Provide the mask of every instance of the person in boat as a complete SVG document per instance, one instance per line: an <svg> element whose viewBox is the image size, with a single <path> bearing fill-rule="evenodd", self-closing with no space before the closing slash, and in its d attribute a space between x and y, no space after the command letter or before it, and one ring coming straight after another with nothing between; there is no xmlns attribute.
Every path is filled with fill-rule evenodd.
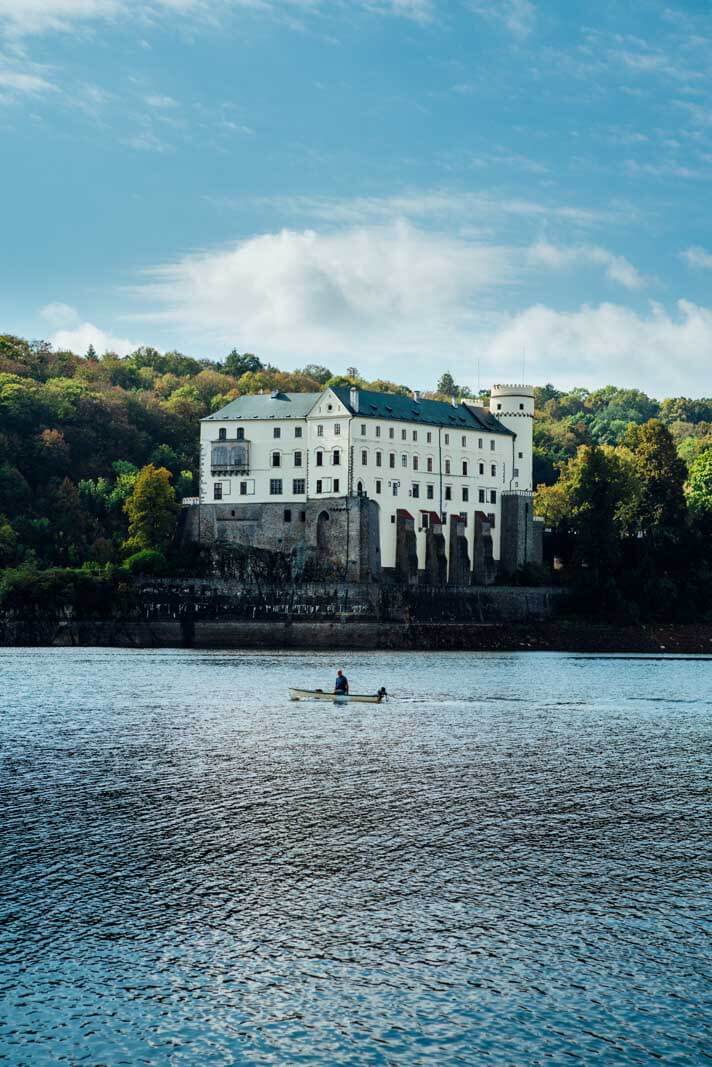
<svg viewBox="0 0 712 1067"><path fill-rule="evenodd" d="M338 695L348 695L349 691L348 679L340 668L337 672L334 689L334 693Z"/></svg>

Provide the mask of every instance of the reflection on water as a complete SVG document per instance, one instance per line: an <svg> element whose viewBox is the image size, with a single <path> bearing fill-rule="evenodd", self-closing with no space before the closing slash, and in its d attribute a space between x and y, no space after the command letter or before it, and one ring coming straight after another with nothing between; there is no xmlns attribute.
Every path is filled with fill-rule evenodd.
<svg viewBox="0 0 712 1067"><path fill-rule="evenodd" d="M711 659L527 654L355 654L344 665L324 654L68 650L0 650L3 710L0 720L0 1062L12 1064L231 1064L235 1063L500 1064L710 1062L704 1033L709 996ZM396 697L383 706L289 703L287 685L328 686L342 664L355 691L373 691L383 683Z"/></svg>

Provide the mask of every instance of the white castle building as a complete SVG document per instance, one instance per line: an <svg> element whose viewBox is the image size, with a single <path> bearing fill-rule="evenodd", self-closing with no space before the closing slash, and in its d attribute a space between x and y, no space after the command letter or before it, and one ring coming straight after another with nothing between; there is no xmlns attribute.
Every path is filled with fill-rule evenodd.
<svg viewBox="0 0 712 1067"><path fill-rule="evenodd" d="M377 506L380 566L394 568L399 515L413 519L419 568L426 568L427 532L434 522L444 528L453 516L461 516L470 557L474 558L476 517L486 522L491 530L493 559L500 559L503 499L513 495L529 499L532 489L534 390L526 385L497 385L492 388L489 410L468 401L450 403L352 388L328 387L322 393L251 395L238 398L201 421L200 506L215 505L216 514L225 521L259 513L254 508L245 510L245 505L277 505L259 515L269 514L273 540L275 513L285 525L307 521L316 504L319 517L328 516L328 505L350 498L366 498Z"/></svg>

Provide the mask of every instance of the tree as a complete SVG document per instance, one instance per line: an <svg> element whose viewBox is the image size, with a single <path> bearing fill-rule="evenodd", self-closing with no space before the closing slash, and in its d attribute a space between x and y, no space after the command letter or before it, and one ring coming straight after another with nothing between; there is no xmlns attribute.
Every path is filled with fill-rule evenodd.
<svg viewBox="0 0 712 1067"><path fill-rule="evenodd" d="M85 359L90 362L98 362L98 357L95 349L93 345L94 344L90 344L87 350L85 355Z"/></svg>
<svg viewBox="0 0 712 1067"><path fill-rule="evenodd" d="M712 516L712 448L697 456L690 466L688 479L685 488L687 504L693 512L707 516Z"/></svg>
<svg viewBox="0 0 712 1067"><path fill-rule="evenodd" d="M442 374L437 383L436 390L439 394L450 397L456 397L458 394L458 388L451 373L449 371Z"/></svg>
<svg viewBox="0 0 712 1067"><path fill-rule="evenodd" d="M160 551L167 549L170 544L175 532L178 508L174 489L171 484L171 474L165 467L157 468L150 464L140 470L132 493L125 502L124 509L129 518L129 536L124 545L124 549L128 554L153 549Z"/></svg>
<svg viewBox="0 0 712 1067"><path fill-rule="evenodd" d="M224 367L225 372L237 378L246 373L255 373L264 369L264 366L258 357L251 353L246 353L240 354L234 347L225 360Z"/></svg>
<svg viewBox="0 0 712 1067"><path fill-rule="evenodd" d="M301 373L306 376L313 379L321 385L324 385L332 376L332 372L325 366L314 364L308 364L302 369Z"/></svg>
<svg viewBox="0 0 712 1067"><path fill-rule="evenodd" d="M686 507L684 489L687 473L686 465L678 456L673 439L668 428L659 419L652 419L643 425L629 427L626 437L626 443L634 454L636 469L643 485L638 508L638 523L641 534L654 540L668 537L677 538L685 521Z"/></svg>

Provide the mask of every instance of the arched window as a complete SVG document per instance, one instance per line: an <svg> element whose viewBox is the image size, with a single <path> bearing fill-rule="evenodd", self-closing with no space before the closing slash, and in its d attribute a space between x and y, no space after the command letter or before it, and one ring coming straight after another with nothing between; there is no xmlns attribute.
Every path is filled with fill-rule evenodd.
<svg viewBox="0 0 712 1067"><path fill-rule="evenodd" d="M244 428L240 427L238 427L236 433L236 439L239 441L244 441Z"/></svg>
<svg viewBox="0 0 712 1067"><path fill-rule="evenodd" d="M219 440L221 441L225 441L227 437L227 432L226 428L219 428Z"/></svg>
<svg viewBox="0 0 712 1067"><path fill-rule="evenodd" d="M363 487L363 483L360 481L358 481L357 486L357 495L362 496L364 491Z"/></svg>
<svg viewBox="0 0 712 1067"><path fill-rule="evenodd" d="M328 547L328 525L330 517L328 511L323 511L319 513L317 521L317 546L322 549Z"/></svg>

